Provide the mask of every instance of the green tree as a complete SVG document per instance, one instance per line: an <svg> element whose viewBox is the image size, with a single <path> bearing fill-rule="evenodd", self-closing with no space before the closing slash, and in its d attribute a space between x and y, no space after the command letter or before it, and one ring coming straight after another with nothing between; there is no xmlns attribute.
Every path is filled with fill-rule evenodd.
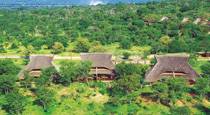
<svg viewBox="0 0 210 115"><path fill-rule="evenodd" d="M27 103L26 97L23 96L17 92L12 92L14 93L10 93L6 95L5 96L6 102L1 105L3 109L7 111L8 113L13 115L13 114L17 115L21 115L21 114L24 110L25 107Z"/></svg>
<svg viewBox="0 0 210 115"><path fill-rule="evenodd" d="M120 43L120 47L124 49L130 49L132 45L130 40L127 39L127 38L123 38L125 39L122 39Z"/></svg>
<svg viewBox="0 0 210 115"><path fill-rule="evenodd" d="M55 100L56 101L54 97L55 93L52 91L43 87L38 87L36 91L35 92L35 93L37 97L35 101L39 106L43 107L43 108L46 112L53 104L54 102L55 104Z"/></svg>
<svg viewBox="0 0 210 115"><path fill-rule="evenodd" d="M177 77L175 78L170 78L166 80L166 84L167 83L170 90L169 89L168 95L169 93L169 98L171 98L173 100L179 99L182 98L182 97L187 91L188 90L187 85L186 79L185 79L182 77Z"/></svg>
<svg viewBox="0 0 210 115"><path fill-rule="evenodd" d="M159 100L160 101L165 100L163 101L168 101L169 100L168 96L169 97L168 91L169 93L169 88L168 84L167 84L164 82L159 82L155 84L151 87L154 89L154 93L153 91L155 97L156 96L157 96Z"/></svg>
<svg viewBox="0 0 210 115"><path fill-rule="evenodd" d="M58 77L58 73L54 67L48 67L50 68L43 69L39 78L37 79L36 80L36 84L39 86L48 86L53 82L54 78Z"/></svg>
<svg viewBox="0 0 210 115"><path fill-rule="evenodd" d="M87 61L82 61L76 65L77 67L77 71L76 69L77 73L77 77L83 77L87 78L89 75L91 68L91 62Z"/></svg>
<svg viewBox="0 0 210 115"><path fill-rule="evenodd" d="M191 113L190 109L186 106L182 107L172 107L171 110L171 114L174 115L191 115Z"/></svg>
<svg viewBox="0 0 210 115"><path fill-rule="evenodd" d="M73 80L74 79L76 78L77 72L75 66L76 68L76 62L71 62L73 61L69 62L61 63L60 71L61 77L60 78L60 82L64 85L69 85Z"/></svg>
<svg viewBox="0 0 210 115"><path fill-rule="evenodd" d="M0 91L2 94L6 94L15 90L16 86L16 80L17 80L16 76L12 75L0 75Z"/></svg>
<svg viewBox="0 0 210 115"><path fill-rule="evenodd" d="M22 54L20 55L24 57L24 64L27 65L29 61L30 54L34 53L34 47L31 45L26 46L28 47L20 46L19 48L19 52Z"/></svg>
<svg viewBox="0 0 210 115"><path fill-rule="evenodd" d="M131 54L128 52L123 52L123 59L129 59L129 58Z"/></svg>
<svg viewBox="0 0 210 115"><path fill-rule="evenodd" d="M6 52L11 48L12 44L11 42L4 42L3 44L3 48L4 48Z"/></svg>
<svg viewBox="0 0 210 115"><path fill-rule="evenodd" d="M143 74L145 74L148 67L148 66L138 64L134 64L126 63L122 62L124 63L120 63L116 65L115 69L117 76L117 77L121 77L129 75L137 74L143 76L145 75Z"/></svg>
<svg viewBox="0 0 210 115"><path fill-rule="evenodd" d="M4 45L0 44L0 53L6 53L6 51L3 46Z"/></svg>
<svg viewBox="0 0 210 115"><path fill-rule="evenodd" d="M4 59L6 60L0 60L0 75L4 75L5 74L6 75L11 74L15 76L16 75L17 75L20 69L13 61L9 59Z"/></svg>
<svg viewBox="0 0 210 115"><path fill-rule="evenodd" d="M62 53L64 51L64 47L62 43L58 42L55 42L53 46L52 47L52 53L55 54Z"/></svg>
<svg viewBox="0 0 210 115"><path fill-rule="evenodd" d="M199 78L197 79L195 84L193 88L194 88L196 93L202 98L206 96L210 93L210 77L201 77L203 78Z"/></svg>
<svg viewBox="0 0 210 115"><path fill-rule="evenodd" d="M165 36L161 37L159 41L160 41L161 44L165 47L166 47L166 51L168 52L168 49L169 45L172 41L170 37L168 36Z"/></svg>
<svg viewBox="0 0 210 115"><path fill-rule="evenodd" d="M121 78L113 82L111 92L112 95L118 95L122 94L120 95L128 94L140 88L141 88L141 84L140 79L143 79L138 75L128 75L124 76Z"/></svg>
<svg viewBox="0 0 210 115"><path fill-rule="evenodd" d="M210 78L210 62L207 62L207 63L201 66L202 74L203 72L204 76L209 76Z"/></svg>
<svg viewBox="0 0 210 115"><path fill-rule="evenodd" d="M91 45L90 52L106 52L106 49L102 46L100 42L96 41L94 42L92 42Z"/></svg>
<svg viewBox="0 0 210 115"><path fill-rule="evenodd" d="M88 61L75 62L71 61L72 62L67 62L66 64L66 62L61 64L60 71L61 75L60 82L64 85L68 85L75 80L78 80L78 78L85 78L89 76L89 74L91 67L91 63Z"/></svg>
<svg viewBox="0 0 210 115"><path fill-rule="evenodd" d="M146 60L151 51L151 47L144 47L142 50L142 57L144 61L144 64L146 64Z"/></svg>
<svg viewBox="0 0 210 115"><path fill-rule="evenodd" d="M79 53L82 52L88 52L90 48L91 45L88 39L84 38L78 38L75 42L75 49L74 50Z"/></svg>

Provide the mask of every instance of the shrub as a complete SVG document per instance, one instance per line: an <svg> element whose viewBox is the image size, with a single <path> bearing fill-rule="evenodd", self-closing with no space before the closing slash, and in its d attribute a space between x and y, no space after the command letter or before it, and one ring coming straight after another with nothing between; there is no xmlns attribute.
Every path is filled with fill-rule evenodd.
<svg viewBox="0 0 210 115"><path fill-rule="evenodd" d="M139 75L144 76L144 74L145 74L148 67L148 66L137 64L130 64L129 62L129 64L122 62L124 63L117 64L116 66L116 70L115 68L117 76L118 77L122 77L123 76L135 74Z"/></svg>
<svg viewBox="0 0 210 115"><path fill-rule="evenodd" d="M84 38L78 38L76 42L75 43L75 49L74 50L79 53L82 52L88 52L90 48L91 45L88 39Z"/></svg>
<svg viewBox="0 0 210 115"><path fill-rule="evenodd" d="M12 92L14 93L10 93L5 96L6 100L5 104L4 102L2 106L4 110L5 110L10 114L15 114L20 115L24 109L24 107L25 107L27 103L26 101L26 97L23 96L17 92Z"/></svg>
<svg viewBox="0 0 210 115"><path fill-rule="evenodd" d="M123 59L130 59L128 58L132 55L128 52L123 52Z"/></svg>
<svg viewBox="0 0 210 115"><path fill-rule="evenodd" d="M198 78L195 85L194 86L195 91L200 97L204 97L206 94L207 96L209 92L210 94L210 78L208 77L204 77L202 78Z"/></svg>
<svg viewBox="0 0 210 115"><path fill-rule="evenodd" d="M62 53L64 51L64 47L62 43L58 42L55 42L53 46L52 47L52 53L55 54Z"/></svg>
<svg viewBox="0 0 210 115"><path fill-rule="evenodd" d="M55 93L52 91L43 87L38 87L36 91L35 92L35 93L37 97L35 101L37 105L41 106L46 112L49 108L49 107L53 105L54 102L55 104L55 100L54 97Z"/></svg>
<svg viewBox="0 0 210 115"><path fill-rule="evenodd" d="M60 78L60 82L64 85L69 85L73 80L77 80L77 79L82 77L85 78L89 76L89 72L91 68L91 63L88 61L76 62L70 61L72 62L66 62L61 64L60 71L61 76Z"/></svg>
<svg viewBox="0 0 210 115"><path fill-rule="evenodd" d="M172 107L171 110L171 114L174 115L191 115L191 113L190 109L186 106L182 107Z"/></svg>
<svg viewBox="0 0 210 115"><path fill-rule="evenodd" d="M210 77L210 61L205 64L201 66L202 73L205 75Z"/></svg>
<svg viewBox="0 0 210 115"><path fill-rule="evenodd" d="M6 94L12 91L16 88L16 82L17 78L13 75L0 75L0 93Z"/></svg>
<svg viewBox="0 0 210 115"><path fill-rule="evenodd" d="M182 77L178 77L174 78L170 78L166 80L166 82L168 85L169 90L168 94L169 92L169 97L172 99L178 99L182 98L183 94L186 93L188 88L187 89L187 84L186 79L185 79Z"/></svg>
<svg viewBox="0 0 210 115"><path fill-rule="evenodd" d="M127 94L136 90L140 88L141 87L140 76L136 75L127 75L125 76L124 76L121 78L113 82L112 87L111 94L122 95Z"/></svg>
<svg viewBox="0 0 210 115"><path fill-rule="evenodd" d="M37 79L36 80L37 85L41 86L46 85L50 85L50 83L52 83L59 75L55 68L53 67L48 67L50 68L43 69L39 78Z"/></svg>
<svg viewBox="0 0 210 115"><path fill-rule="evenodd" d="M14 75L18 74L18 73L20 69L19 67L14 64L14 62L8 59L4 59L6 60L0 60L0 75L6 74L5 75L11 74Z"/></svg>
<svg viewBox="0 0 210 115"><path fill-rule="evenodd" d="M129 42L129 40L125 38L126 39L123 39L120 43L120 47L124 49L130 49L132 45L131 42L130 40Z"/></svg>

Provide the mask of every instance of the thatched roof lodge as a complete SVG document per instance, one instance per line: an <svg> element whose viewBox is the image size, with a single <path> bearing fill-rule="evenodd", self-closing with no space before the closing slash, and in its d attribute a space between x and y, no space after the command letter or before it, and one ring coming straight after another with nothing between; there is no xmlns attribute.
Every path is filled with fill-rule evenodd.
<svg viewBox="0 0 210 115"><path fill-rule="evenodd" d="M99 53L82 53L81 55L81 59L84 61L88 61L92 62L92 68L90 74L92 74L96 76L97 77L102 76L106 76L113 77L114 75L114 64L112 62L112 56L111 54Z"/></svg>
<svg viewBox="0 0 210 115"><path fill-rule="evenodd" d="M46 68L51 67L53 66L52 62L53 60L53 56L30 56L30 61L28 65L21 71L20 75L20 79L24 77L24 73L25 71L29 72L30 75L36 77L40 76L41 72L41 68L42 69Z"/></svg>
<svg viewBox="0 0 210 115"><path fill-rule="evenodd" d="M166 77L171 76L175 77L176 76L182 76L189 80L191 80L195 81L198 76L198 75L192 68L188 63L189 57L190 56L182 55L184 56L172 55L158 55L160 56L156 56L157 63L155 65L151 70L146 73L145 77L145 81L148 82L154 82Z"/></svg>

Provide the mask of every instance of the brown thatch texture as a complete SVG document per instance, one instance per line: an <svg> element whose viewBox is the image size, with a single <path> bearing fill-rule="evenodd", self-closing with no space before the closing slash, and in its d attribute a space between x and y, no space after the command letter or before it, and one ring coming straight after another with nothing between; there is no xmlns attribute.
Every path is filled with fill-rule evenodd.
<svg viewBox="0 0 210 115"><path fill-rule="evenodd" d="M165 77L161 75L165 74L163 73L171 73L172 76L175 73L183 73L180 75L184 74L187 79L191 80L195 80L198 75L192 68L188 63L189 56L172 56L174 55L168 56L170 55L166 56L162 55L164 56L156 56L157 62L157 63L151 70L146 73L145 77L145 81L148 82L154 82L159 80Z"/></svg>
<svg viewBox="0 0 210 115"><path fill-rule="evenodd" d="M52 56L31 56L30 58L30 62L29 63L26 67L26 70L30 71L33 70L40 70L44 68L47 68L53 66L52 64L53 58Z"/></svg>
<svg viewBox="0 0 210 115"><path fill-rule="evenodd" d="M53 61L53 57L51 56L30 56L30 61L28 65L23 69L20 71L19 75L18 75L20 79L24 79L24 73L25 71L29 72L30 75L35 76L39 76L41 73L41 69L42 69L46 68L51 67L53 66L52 61Z"/></svg>
<svg viewBox="0 0 210 115"><path fill-rule="evenodd" d="M81 59L84 61L88 61L92 62L92 65L91 74L96 74L111 75L113 74L114 67L114 63L113 65L111 58L112 58L112 55L111 54L99 53L82 53L81 55Z"/></svg>
<svg viewBox="0 0 210 115"><path fill-rule="evenodd" d="M92 67L103 67L109 69L114 69L114 66L111 59L112 57L112 55L111 54L99 53L82 53L81 55L81 59L85 61L91 61L92 63Z"/></svg>

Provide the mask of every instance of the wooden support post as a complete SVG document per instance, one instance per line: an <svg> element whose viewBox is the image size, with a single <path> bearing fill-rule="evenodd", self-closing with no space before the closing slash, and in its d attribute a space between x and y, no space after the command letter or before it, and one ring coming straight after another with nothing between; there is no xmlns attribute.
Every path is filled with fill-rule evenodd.
<svg viewBox="0 0 210 115"><path fill-rule="evenodd" d="M96 81L98 78L98 68L96 66Z"/></svg>

